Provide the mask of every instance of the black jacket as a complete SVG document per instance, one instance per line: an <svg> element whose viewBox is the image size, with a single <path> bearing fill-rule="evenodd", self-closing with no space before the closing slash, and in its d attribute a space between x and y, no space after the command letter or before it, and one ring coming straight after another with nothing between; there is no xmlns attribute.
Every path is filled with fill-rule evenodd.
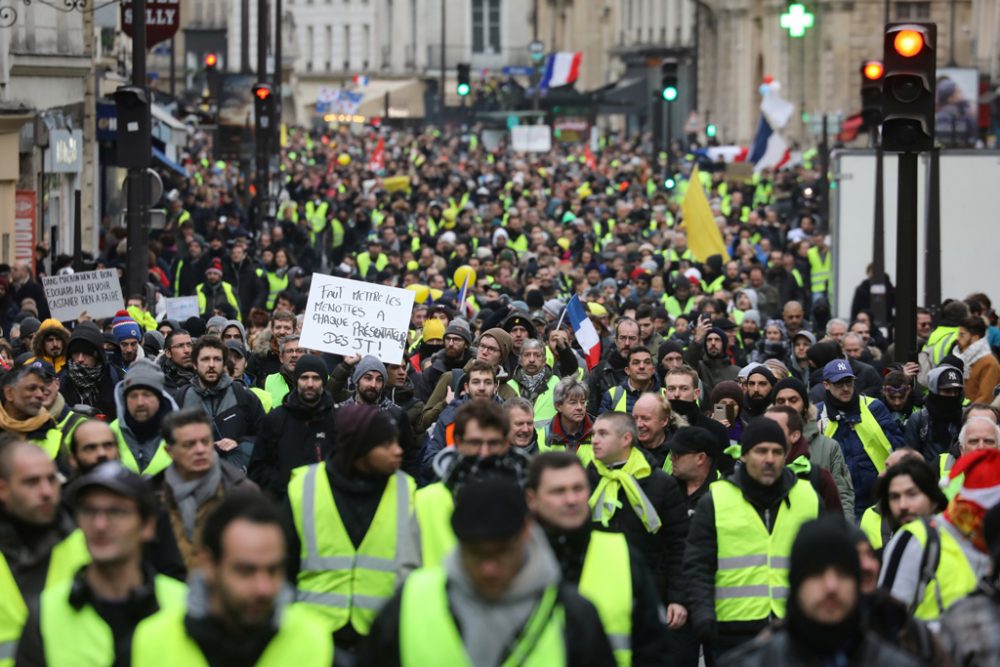
<svg viewBox="0 0 1000 667"><path fill-rule="evenodd" d="M781 630L768 637L762 637L726 655L719 663L720 667L810 667L821 664L819 656L808 653L792 640L787 630ZM854 667L918 667L924 663L885 642L872 632L868 632L860 638L854 649L845 655L848 664Z"/></svg>
<svg viewBox="0 0 1000 667"><path fill-rule="evenodd" d="M279 355L269 349L264 353L256 352L250 355L246 369L246 373L255 378L257 382L256 387L263 389L267 376L280 372L282 367Z"/></svg>
<svg viewBox="0 0 1000 667"><path fill-rule="evenodd" d="M594 368L590 377L590 385L591 389L588 404L588 413L594 415L599 414L602 399L609 389L616 387L623 383L627 377L625 371L627 360L614 348L609 355Z"/></svg>
<svg viewBox="0 0 1000 667"><path fill-rule="evenodd" d="M229 376L224 374L218 384L210 389L205 389L197 379L182 389L176 401L181 408L201 408L213 419L213 435L216 440L229 438L237 442L238 446L227 452L219 451L220 458L244 471L249 462L257 436L261 430L265 413L258 398L239 382L233 382Z"/></svg>
<svg viewBox="0 0 1000 667"><path fill-rule="evenodd" d="M231 284L239 302L241 312L245 317L253 307L264 308L268 291L265 287L262 277L263 271L259 266L249 258L245 258L243 262L238 264L227 258L223 263L223 280Z"/></svg>
<svg viewBox="0 0 1000 667"><path fill-rule="evenodd" d="M653 580L642 556L630 545L629 550L632 596L632 666L637 667L663 665L663 656L667 653L665 626L661 620L663 608ZM569 533L546 528L546 537L559 563L565 581L578 587L592 530L590 524L585 524L581 529ZM614 581L618 577L613 573L607 573L608 581Z"/></svg>
<svg viewBox="0 0 1000 667"><path fill-rule="evenodd" d="M416 386L416 395L420 400L425 401L430 397L436 387L438 381L443 374L450 371L463 368L473 357L471 351L467 350L461 359L452 362L447 359L444 349L433 353L430 366L421 373L420 384Z"/></svg>
<svg viewBox="0 0 1000 667"><path fill-rule="evenodd" d="M77 326L72 333L67 344L67 350L81 346L92 348L97 351L98 357L103 366L101 376L96 388L97 400L88 400L72 382L69 376L69 363L64 367L61 374L60 391L69 406L84 404L91 405L107 416L107 421L110 422L117 418L117 408L114 393L115 386L120 379L118 372L104 350L103 336L97 327L86 324Z"/></svg>
<svg viewBox="0 0 1000 667"><path fill-rule="evenodd" d="M578 594L570 584L562 584L559 589L558 601L563 606L565 613L564 623L566 659L565 664L570 667L614 667L615 663L601 622L593 605ZM383 667L400 667L402 663L400 656L400 616L402 593L401 588L384 606L371 626L369 635L362 644L356 664Z"/></svg>
<svg viewBox="0 0 1000 667"><path fill-rule="evenodd" d="M661 598L667 604L676 603L685 604L682 565L689 522L683 494L675 479L660 469L653 468L651 475L637 481L639 486L649 499L656 511L662 524L660 530L654 534L647 531L641 520L631 508L624 491L620 491L618 499L622 504L609 521L608 529L624 533L631 547L641 553L652 574ZM600 482L600 476L592 462L586 469L592 491Z"/></svg>
<svg viewBox="0 0 1000 667"><path fill-rule="evenodd" d="M50 311L44 291L43 287L40 282L30 279L28 279L24 284L17 288L13 298L14 304L20 304L26 298L30 298L34 300L38 309L38 319L43 322L51 317Z"/></svg>
<svg viewBox="0 0 1000 667"><path fill-rule="evenodd" d="M248 477L269 494L278 499L284 498L292 469L327 459L332 455L336 440L334 401L327 391L323 393L318 406L306 406L299 398L297 391L293 391L285 396L283 403L265 416L253 450L248 468Z"/></svg>
<svg viewBox="0 0 1000 667"><path fill-rule="evenodd" d="M723 648L730 648L750 640L768 625L768 620L749 621L717 622L715 608L715 577L718 567L718 547L713 496L711 487L698 503L691 521L683 567L684 578L687 585L687 598L689 602L689 619L699 638ZM783 488L775 501L767 506L761 506L748 490L748 477L742 467L724 483L733 483L740 487L744 498L751 503L764 524L771 531L780 503L788 503L788 494L796 483L809 484L807 480L799 480L787 467L779 483Z"/></svg>

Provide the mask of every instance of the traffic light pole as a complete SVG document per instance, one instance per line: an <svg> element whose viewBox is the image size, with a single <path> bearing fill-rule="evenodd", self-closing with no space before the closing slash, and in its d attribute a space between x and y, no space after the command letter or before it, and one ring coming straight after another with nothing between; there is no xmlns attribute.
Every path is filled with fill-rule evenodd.
<svg viewBox="0 0 1000 667"><path fill-rule="evenodd" d="M872 127L870 131L870 142L875 150L876 164L874 210L872 277L870 283L870 298L876 326L882 327L888 325L887 302L886 293L884 240L885 232L884 209L884 165L883 153L879 144L877 127Z"/></svg>
<svg viewBox="0 0 1000 667"><path fill-rule="evenodd" d="M917 293L917 242L918 238L917 209L918 176L917 171L919 154L915 152L901 152L898 157L897 244L897 257L896 268L897 280L896 291L895 344L895 362L906 363L911 353L917 352L916 323Z"/></svg>
<svg viewBox="0 0 1000 667"><path fill-rule="evenodd" d="M147 175L146 171L151 160L151 155L145 155L146 166L133 166L128 169L127 178L127 231L128 247L127 276L128 296L141 294L145 294L148 271L148 246ZM133 0L132 75L132 85L146 90L146 0ZM145 145L150 144L147 138ZM147 132L149 126L146 122ZM149 108L147 104L146 114Z"/></svg>
<svg viewBox="0 0 1000 667"><path fill-rule="evenodd" d="M255 145L256 149L255 179L257 192L256 201L256 231L262 230L268 213L269 189L269 172L268 138L271 133L271 128L261 128L259 121L256 125ZM261 83L268 83L267 70L268 25L268 0L258 0L257 21L257 80Z"/></svg>
<svg viewBox="0 0 1000 667"><path fill-rule="evenodd" d="M940 167L939 163L940 151L937 147L930 151L927 177L928 181L927 220L925 260L925 285L924 302L926 307L937 308L941 301L941 240L940 217Z"/></svg>

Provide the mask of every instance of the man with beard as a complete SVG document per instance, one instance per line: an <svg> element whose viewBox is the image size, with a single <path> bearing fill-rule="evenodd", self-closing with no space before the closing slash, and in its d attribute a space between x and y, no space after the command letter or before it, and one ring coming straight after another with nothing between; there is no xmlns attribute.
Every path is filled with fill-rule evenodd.
<svg viewBox="0 0 1000 667"><path fill-rule="evenodd" d="M225 498L206 520L198 559L201 576L191 580L192 593L185 608L160 611L139 625L133 639L132 662L133 667L158 667L164 664L252 665L270 663L300 667L328 667L334 662L331 635L308 611L289 604L294 595L286 581L285 568L287 553L286 537L279 512L265 499L241 493Z"/></svg>
<svg viewBox="0 0 1000 667"><path fill-rule="evenodd" d="M596 530L591 522L588 501L590 491L585 470L578 457L566 452L547 452L535 459L529 469L526 491L528 508L542 528L559 563L564 580L577 586L579 592L596 606L605 630L611 641L619 666L661 665L667 649L661 618L665 613L645 561L621 534Z"/></svg>
<svg viewBox="0 0 1000 667"><path fill-rule="evenodd" d="M727 655L721 662L721 666L758 667L793 664L854 665L861 667L917 667L922 663L879 638L874 632L867 630L861 609L861 568L858 553L847 524L839 517L828 516L803 524L791 546L788 573L789 584L786 626L772 634L763 636Z"/></svg>
<svg viewBox="0 0 1000 667"><path fill-rule="evenodd" d="M300 336L292 334L283 338L279 342L279 348L281 363L280 371L267 377L264 383L264 390L270 395L272 406L281 405L285 397L294 387L295 383L294 376L297 363L308 350L300 346Z"/></svg>
<svg viewBox="0 0 1000 667"><path fill-rule="evenodd" d="M627 378L626 368L628 351L639 344L639 327L634 319L623 317L615 324L614 347L611 351L592 371L590 379L591 389L587 413L592 414L598 414L605 395L609 390L622 384Z"/></svg>
<svg viewBox="0 0 1000 667"><path fill-rule="evenodd" d="M164 388L163 377L154 363L142 359L127 373L125 379L116 386L115 395L120 418L109 424L120 446L120 459L126 468L147 477L152 477L168 467L172 463L161 436L161 422L168 413L177 410L177 404Z"/></svg>
<svg viewBox="0 0 1000 667"><path fill-rule="evenodd" d="M696 369L702 383L702 392L709 396L716 383L727 380L736 380L740 370L732 362L728 354L728 337L725 331L713 325L708 316L702 314L694 330L694 334L685 356L687 364Z"/></svg>
<svg viewBox="0 0 1000 667"><path fill-rule="evenodd" d="M520 396L533 404L535 419L541 423L553 418L555 411L553 400L553 390L562 377L574 375L576 371L575 357L571 368L560 367L558 374L545 363L545 346L540 340L528 339L523 342L520 349L518 366L514 371L508 384Z"/></svg>
<svg viewBox="0 0 1000 667"><path fill-rule="evenodd" d="M264 388L264 384L269 376L279 372L282 366L279 343L282 339L295 333L297 322L295 315L291 312L286 310L275 310L272 316L269 329L256 337L246 371L251 377L255 378L258 387Z"/></svg>
<svg viewBox="0 0 1000 667"><path fill-rule="evenodd" d="M112 321L112 333L118 346L118 352L121 368L124 373L139 357L139 351L143 335L139 326L126 311L119 311Z"/></svg>
<svg viewBox="0 0 1000 667"><path fill-rule="evenodd" d="M660 390L658 377L655 372L655 363L649 350L645 347L637 346L632 348L627 352L626 380L618 386L608 390L602 399L600 410L600 415L609 412L620 412L631 413L635 403L642 394L648 392L658 393Z"/></svg>
<svg viewBox="0 0 1000 667"><path fill-rule="evenodd" d="M114 433L106 423L98 419L88 419L77 427L68 443L68 461L73 479L88 472L99 464L108 461L119 460L120 456L119 444Z"/></svg>
<svg viewBox="0 0 1000 667"><path fill-rule="evenodd" d="M248 468L248 477L275 498L283 498L293 469L325 460L332 452L336 443L334 399L324 389L327 378L327 369L322 359L314 355L306 355L299 360L295 370L295 389L286 396L282 404L267 414L256 442Z"/></svg>
<svg viewBox="0 0 1000 667"><path fill-rule="evenodd" d="M419 525L423 567L438 566L457 543L451 525L451 516L455 507L454 497L467 484L487 478L500 477L523 485L530 459L519 450L511 447L509 436L510 425L506 415L498 403L492 400L477 398L464 403L456 412L453 431L454 447L445 448L436 455L432 465L437 481L418 490L415 497L415 510Z"/></svg>
<svg viewBox="0 0 1000 667"><path fill-rule="evenodd" d="M114 370L105 353L103 335L96 325L90 322L85 322L76 326L67 345L68 361L62 377L61 392L69 405L81 404L88 405L95 408L110 420L116 417L116 406L114 398L114 388L120 378L118 372Z"/></svg>
<svg viewBox="0 0 1000 667"><path fill-rule="evenodd" d="M61 372L67 361L67 345L70 334L58 320L48 319L41 323L37 332L31 341L31 348L35 356L24 364L36 361L42 361L50 363L57 373Z"/></svg>
<svg viewBox="0 0 1000 667"><path fill-rule="evenodd" d="M825 399L819 411L817 424L820 431L838 442L851 474L855 494L854 509L856 520L873 504L872 488L877 475L885 468L885 460L893 449L903 446L904 440L897 424L885 406L877 399L859 395L855 386L855 375L847 360L835 359L827 364L822 371Z"/></svg>
<svg viewBox="0 0 1000 667"><path fill-rule="evenodd" d="M880 551L898 529L907 524L922 517L930 517L944 511L948 503L946 496L939 486L939 478L934 469L912 450L905 449L896 451L908 453L895 461L888 459L885 473L876 481L875 492L877 505L867 511L862 519L861 528L872 540L872 546Z"/></svg>
<svg viewBox="0 0 1000 667"><path fill-rule="evenodd" d="M472 358L470 348L473 339L472 334L467 325L463 322L457 321L448 325L443 335L444 348L434 353L430 358L430 365L423 370L422 381L422 398L429 402L429 397L436 388L439 380L444 374L464 367Z"/></svg>
<svg viewBox="0 0 1000 667"><path fill-rule="evenodd" d="M754 366L749 372L744 385L744 403L742 413L742 418L746 422L755 417L762 416L766 411L771 402L771 394L776 381L773 374L762 364Z"/></svg>
<svg viewBox="0 0 1000 667"><path fill-rule="evenodd" d="M670 453L670 448L667 443L687 422L674 412L670 402L660 393L644 393L635 403L631 412L636 422L639 445L646 456L651 459L656 467L669 470L667 461Z"/></svg>
<svg viewBox="0 0 1000 667"><path fill-rule="evenodd" d="M766 418L756 418L748 424L741 438L741 464L732 476L714 483L699 502L693 515L684 558L684 570L694 632L716 658L751 640L774 620L785 617L787 565L793 539L802 524L818 516L821 502L809 483L798 478L784 466L788 447L784 433L776 422Z"/></svg>
<svg viewBox="0 0 1000 667"><path fill-rule="evenodd" d="M174 329L167 334L164 341L163 354L157 362L164 377L164 386L166 390L176 397L180 391L190 383L194 376L192 354L193 344L191 335L183 329Z"/></svg>
<svg viewBox="0 0 1000 667"><path fill-rule="evenodd" d="M63 510L60 501L61 479L51 458L38 447L16 436L6 436L0 444L0 583L0 650L4 655L13 656L29 608L36 608L41 592L71 579L78 568L90 560L82 534L76 530L70 515Z"/></svg>
<svg viewBox="0 0 1000 667"><path fill-rule="evenodd" d="M931 371L927 377L928 393L925 399L923 408L907 420L904 436L905 444L921 453L928 462L934 463L942 453L947 452L951 445L955 441L962 426L962 412L964 381L962 373L957 369L950 366L941 366Z"/></svg>
<svg viewBox="0 0 1000 667"><path fill-rule="evenodd" d="M213 422L214 444L222 459L243 471L249 462L256 436L260 432L264 414L260 401L240 383L234 383L225 370L224 363L226 348L217 336L203 336L198 341L192 354L195 362L196 377L177 397L177 404L184 409L203 409Z"/></svg>

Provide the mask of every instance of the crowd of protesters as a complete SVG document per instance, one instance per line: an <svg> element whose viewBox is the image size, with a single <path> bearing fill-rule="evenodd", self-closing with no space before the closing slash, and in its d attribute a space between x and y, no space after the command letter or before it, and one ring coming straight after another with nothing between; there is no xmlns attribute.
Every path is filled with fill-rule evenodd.
<svg viewBox="0 0 1000 667"><path fill-rule="evenodd" d="M812 194L818 175L806 164L737 181L698 154L656 154L645 139L604 138L596 149L571 144L543 154L519 154L470 131L345 128L290 132L273 174L281 186L270 217L259 211L249 182L235 165L214 160L208 137L196 135L166 196L167 224L150 236L148 286L111 319L52 320L38 275L70 271L67 259L38 253L38 263L0 267L0 665L671 665L1000 665L1000 361L1000 328L984 292L917 309L918 347L897 364L891 326L875 321L863 282L850 313L833 312L830 231ZM302 346L303 317L314 272L414 291L415 302L400 364L367 355L340 356ZM691 187L704 187L726 251L703 257L680 212ZM93 266L124 269L130 245L123 229L106 226ZM167 299L196 296L200 314L177 322ZM594 327L599 349L579 333Z"/></svg>

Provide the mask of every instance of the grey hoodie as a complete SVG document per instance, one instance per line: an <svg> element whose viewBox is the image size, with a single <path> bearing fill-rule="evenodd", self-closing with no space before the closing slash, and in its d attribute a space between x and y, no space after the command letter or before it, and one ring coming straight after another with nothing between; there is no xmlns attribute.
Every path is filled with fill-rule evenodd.
<svg viewBox="0 0 1000 667"><path fill-rule="evenodd" d="M156 453L161 441L159 431L147 441L140 442L129 427L125 418L127 411L125 396L126 388L141 387L154 391L159 395L161 404L168 406L168 411L175 411L179 408L171 395L163 388L163 374L156 365L147 360L137 360L126 375L124 379L115 386L114 397L118 418L115 422L127 446L140 465L148 465Z"/></svg>
<svg viewBox="0 0 1000 667"><path fill-rule="evenodd" d="M445 559L443 564L449 585L448 590L449 603L461 630L463 642L474 667L491 667L501 663L504 652L513 642L518 632L525 624L547 586L557 586L561 578L560 568L543 532L538 526L532 526L530 536L525 548L525 562L506 592L499 600L487 601L476 593L460 561L458 550L452 551Z"/></svg>

